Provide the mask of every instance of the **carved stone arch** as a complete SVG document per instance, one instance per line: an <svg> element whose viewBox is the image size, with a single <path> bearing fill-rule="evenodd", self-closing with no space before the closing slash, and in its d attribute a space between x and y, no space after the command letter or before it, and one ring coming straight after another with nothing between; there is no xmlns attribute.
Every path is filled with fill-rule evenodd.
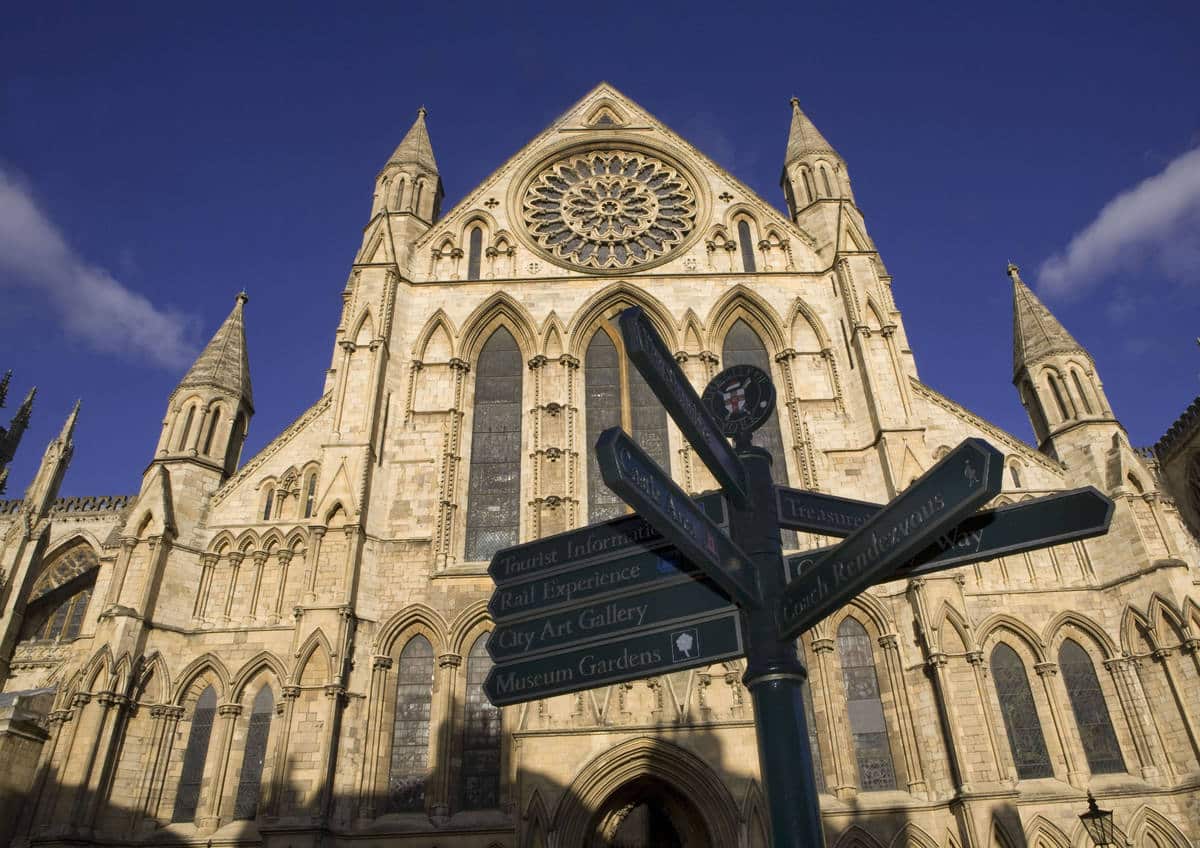
<svg viewBox="0 0 1200 848"><path fill-rule="evenodd" d="M548 843L548 837L551 825L551 818L547 807L538 788L534 788L523 815L525 836L522 844L523 848L545 847Z"/></svg>
<svg viewBox="0 0 1200 848"><path fill-rule="evenodd" d="M1064 610L1049 621L1043 631L1043 641L1052 657L1057 657L1057 650L1065 639L1082 637L1100 652L1102 661L1116 657L1119 652L1117 644L1099 624L1085 615L1075 610Z"/></svg>
<svg viewBox="0 0 1200 848"><path fill-rule="evenodd" d="M593 758L576 776L561 798L555 813L555 830L561 845L583 846L588 844L593 819L608 799L624 785L639 778L652 777L667 783L693 804L714 845L738 845L738 810L733 798L720 778L703 759L682 747L658 738L642 736L621 743Z"/></svg>
<svg viewBox="0 0 1200 848"><path fill-rule="evenodd" d="M842 620L851 616L857 618L867 629L876 631L871 635L876 639L885 635L896 633L896 626L890 611L874 593L868 591L861 593L849 602L836 614L828 618L830 632L836 634Z"/></svg>
<svg viewBox="0 0 1200 848"><path fill-rule="evenodd" d="M853 824L848 827L830 844L830 848L884 848L883 843L871 833L858 825Z"/></svg>
<svg viewBox="0 0 1200 848"><path fill-rule="evenodd" d="M109 647L106 643L96 651L85 665L81 675L80 684L82 692L93 693L108 690L111 681L114 673L114 661Z"/></svg>
<svg viewBox="0 0 1200 848"><path fill-rule="evenodd" d="M514 245L516 241L513 235L508 229L502 228L497 228L490 246L499 250L502 246L506 248Z"/></svg>
<svg viewBox="0 0 1200 848"><path fill-rule="evenodd" d="M244 664L232 680L230 688L230 702L240 702L246 694L245 688L265 671L269 681L274 683L272 690L276 703L279 703L283 681L287 680L289 676L286 666L275 654L265 650L260 652Z"/></svg>
<svg viewBox="0 0 1200 848"><path fill-rule="evenodd" d="M829 335L820 319L813 308L801 298L797 297L792 304L788 317L788 325L791 331L791 346L802 353L818 353L825 350L830 350L832 346ZM798 335L795 328L802 323L807 325L812 331L819 346L817 350L802 350L796 346L798 341Z"/></svg>
<svg viewBox="0 0 1200 848"><path fill-rule="evenodd" d="M711 350L720 350L726 336L737 319L744 319L759 336L772 358L790 346L783 334L784 323L777 311L763 298L747 286L740 283L729 288L712 307L706 322Z"/></svg>
<svg viewBox="0 0 1200 848"><path fill-rule="evenodd" d="M491 629L492 623L487 608L487 600L481 599L462 610L449 624L447 641L451 651L464 657L480 634Z"/></svg>
<svg viewBox="0 0 1200 848"><path fill-rule="evenodd" d="M299 685L304 677L310 663L317 663L314 668L321 672L320 677L324 683L332 682L334 672L332 656L333 652L329 641L322 630L318 628L310 634L295 653L296 662L293 668L289 682L294 685ZM324 668L320 668L323 662Z"/></svg>
<svg viewBox="0 0 1200 848"><path fill-rule="evenodd" d="M1002 613L992 615L977 627L977 644L989 652L996 642L1003 641L1003 635L1007 633L1011 638L1021 642L1037 664L1047 660L1045 646L1040 637L1029 625L1017 617Z"/></svg>
<svg viewBox="0 0 1200 848"><path fill-rule="evenodd" d="M769 825L768 827L769 815L761 789L757 780L750 780L741 807L741 817L745 827L745 845L750 846L761 845L770 846Z"/></svg>
<svg viewBox="0 0 1200 848"><path fill-rule="evenodd" d="M931 835L914 822L908 820L893 837L887 848L939 848L938 844Z"/></svg>
<svg viewBox="0 0 1200 848"><path fill-rule="evenodd" d="M1159 648L1159 641L1158 636L1148 617L1131 604L1126 606L1122 616L1121 631L1121 646L1123 652L1134 655L1144 653L1141 649L1143 641L1147 642L1151 651Z"/></svg>
<svg viewBox="0 0 1200 848"><path fill-rule="evenodd" d="M696 354L704 350L704 327L698 316L690 306L686 311L682 323L683 350L690 354Z"/></svg>
<svg viewBox="0 0 1200 848"><path fill-rule="evenodd" d="M134 701L147 704L162 704L167 702L171 688L169 669L160 652L156 651L140 660L134 686L131 695Z"/></svg>
<svg viewBox="0 0 1200 848"><path fill-rule="evenodd" d="M1169 599L1158 592L1153 592L1150 597L1147 607L1148 618L1160 642L1168 644L1178 644L1183 641L1185 628L1183 615L1177 606Z"/></svg>
<svg viewBox="0 0 1200 848"><path fill-rule="evenodd" d="M454 340L457 334L453 321L443 309L439 308L427 319L417 336L412 349L413 358L425 364L433 362L447 362L455 356Z"/></svg>
<svg viewBox="0 0 1200 848"><path fill-rule="evenodd" d="M939 649L942 644L941 634L945 632L944 628L948 626L955 631L968 652L975 650L975 638L970 623L962 613L947 600L944 600L933 617L935 631L938 635L937 639Z"/></svg>
<svg viewBox="0 0 1200 848"><path fill-rule="evenodd" d="M350 325L353 330L346 336L358 346L365 347L376 339L376 324L371 307L367 305Z"/></svg>
<svg viewBox="0 0 1200 848"><path fill-rule="evenodd" d="M576 312L568 325L569 353L581 361L585 358L587 346L595 329L604 319L613 317L622 309L635 305L643 308L648 318L662 337L668 349L674 351L679 349L675 323L669 309L660 301L644 289L625 281L618 281L593 294Z"/></svg>
<svg viewBox="0 0 1200 848"><path fill-rule="evenodd" d="M413 178L411 174L405 171L400 171L394 175L392 182L391 197L391 209L403 211L402 206L405 200L404 191L411 186Z"/></svg>
<svg viewBox="0 0 1200 848"><path fill-rule="evenodd" d="M1070 840L1061 829L1040 814L1036 814L1028 823L1025 830L1025 840L1028 848L1071 848Z"/></svg>
<svg viewBox="0 0 1200 848"><path fill-rule="evenodd" d="M481 243L486 244L488 239L497 231L497 221L490 213L481 209L475 209L463 218L459 232L459 238L460 244L465 244L470 230L473 226L480 226L483 232Z"/></svg>
<svg viewBox="0 0 1200 848"><path fill-rule="evenodd" d="M730 236L728 228L723 224L718 223L711 228L707 238L708 242L718 248L734 241Z"/></svg>
<svg viewBox="0 0 1200 848"><path fill-rule="evenodd" d="M107 688L108 691L120 694L126 694L129 690L134 675L133 662L129 653L125 652L115 661Z"/></svg>
<svg viewBox="0 0 1200 848"><path fill-rule="evenodd" d="M235 538L231 531L226 529L217 533L211 541L208 547L208 551L220 555L226 550L235 548Z"/></svg>
<svg viewBox="0 0 1200 848"><path fill-rule="evenodd" d="M460 357L471 363L476 361L482 348L498 326L505 326L513 336L524 358L530 359L538 350L535 328L536 322L525 307L505 292L497 292L480 304L464 322L461 336Z"/></svg>
<svg viewBox="0 0 1200 848"><path fill-rule="evenodd" d="M358 513L354 495L355 491L344 457L318 499L313 515L320 516L323 524L329 526L334 513L340 509L348 522Z"/></svg>
<svg viewBox="0 0 1200 848"><path fill-rule="evenodd" d="M625 110L610 98L605 97L597 100L586 114L583 123L588 126L601 129L609 127L617 127L624 126L628 121Z"/></svg>
<svg viewBox="0 0 1200 848"><path fill-rule="evenodd" d="M1187 631L1194 635L1200 635L1200 603L1190 596L1185 597L1182 610L1184 625Z"/></svg>
<svg viewBox="0 0 1200 848"><path fill-rule="evenodd" d="M1168 817L1143 803L1128 821L1127 832L1131 838L1130 843L1137 848L1188 848L1192 848L1192 843ZM1123 844L1119 840L1116 844Z"/></svg>
<svg viewBox="0 0 1200 848"><path fill-rule="evenodd" d="M548 359L555 360L561 357L565 350L564 340L566 333L566 329L561 320L555 311L551 311L543 323L541 351Z"/></svg>
<svg viewBox="0 0 1200 848"><path fill-rule="evenodd" d="M225 693L229 691L229 674L223 662L214 654L206 653L191 661L179 676L172 698L172 704L182 705L189 692L194 688L194 684L201 679L213 685L220 703Z"/></svg>
<svg viewBox="0 0 1200 848"><path fill-rule="evenodd" d="M868 294L865 304L868 318L868 327L874 332L878 332L889 323L886 317L886 311L881 308L875 300L873 295Z"/></svg>
<svg viewBox="0 0 1200 848"><path fill-rule="evenodd" d="M424 604L417 603L406 607L390 617L379 630L373 648L375 653L385 655L396 655L412 635L419 633L429 640L436 656L446 652L447 637L450 631L441 614L431 607Z"/></svg>
<svg viewBox="0 0 1200 848"><path fill-rule="evenodd" d="M259 544L259 550L270 553L277 549L284 547L284 537L281 531L277 528L272 527L262 537Z"/></svg>
<svg viewBox="0 0 1200 848"><path fill-rule="evenodd" d="M259 541L259 537L253 530L247 529L237 538L236 549L243 554L247 554L260 549Z"/></svg>
<svg viewBox="0 0 1200 848"><path fill-rule="evenodd" d="M284 548L293 552L307 547L307 540L308 538L306 529L302 527L296 527L289 532L283 545Z"/></svg>
<svg viewBox="0 0 1200 848"><path fill-rule="evenodd" d="M1009 831L1007 826L997 817L993 817L992 822L990 844L989 848L1018 848L1018 844Z"/></svg>
<svg viewBox="0 0 1200 848"><path fill-rule="evenodd" d="M27 596L27 603L31 604L58 588L98 569L100 564L97 552L102 547L90 532L76 531L60 542L48 553L40 557L40 566L32 576L32 583Z"/></svg>

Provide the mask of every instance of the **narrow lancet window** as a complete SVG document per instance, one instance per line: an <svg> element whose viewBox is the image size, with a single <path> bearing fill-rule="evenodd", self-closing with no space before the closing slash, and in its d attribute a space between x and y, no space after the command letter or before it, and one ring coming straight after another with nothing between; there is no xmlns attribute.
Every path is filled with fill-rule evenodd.
<svg viewBox="0 0 1200 848"><path fill-rule="evenodd" d="M270 687L264 684L253 701L235 801L234 820L254 819L257 814L261 788L262 775L266 758L271 721L274 710L274 697Z"/></svg>
<svg viewBox="0 0 1200 848"><path fill-rule="evenodd" d="M1050 374L1047 378L1053 395L1055 399L1060 416L1060 420L1064 421L1070 418L1069 407L1059 378L1054 374Z"/></svg>
<svg viewBox="0 0 1200 848"><path fill-rule="evenodd" d="M1090 656L1077 642L1067 639L1059 650L1059 663L1089 768L1093 774L1118 773L1126 769L1103 693Z"/></svg>
<svg viewBox="0 0 1200 848"><path fill-rule="evenodd" d="M187 448L191 428L193 421L195 410L195 405L190 405L185 420L184 426L181 435L177 444L177 450L181 451Z"/></svg>
<svg viewBox="0 0 1200 848"><path fill-rule="evenodd" d="M315 497L317 478L316 471L309 474L306 488L305 497L304 518L312 517L315 506Z"/></svg>
<svg viewBox="0 0 1200 848"><path fill-rule="evenodd" d="M745 219L740 219L737 224L737 228L739 244L739 249L741 253L744 272L752 272L756 271L756 267L753 241L749 222Z"/></svg>
<svg viewBox="0 0 1200 848"><path fill-rule="evenodd" d="M262 519L265 521L271 521L274 506L275 492L273 487L267 490L265 499Z"/></svg>
<svg viewBox="0 0 1200 848"><path fill-rule="evenodd" d="M189 822L194 819L199 802L210 738L217 706L217 697L213 686L208 686L200 695L193 710L192 721L184 756L182 771L176 794L172 817L172 822Z"/></svg>
<svg viewBox="0 0 1200 848"><path fill-rule="evenodd" d="M396 711L393 725L391 758L388 789L389 809L398 812L423 810L429 769L429 752L434 656L432 646L424 636L417 635L410 639L401 653L397 670Z"/></svg>
<svg viewBox="0 0 1200 848"><path fill-rule="evenodd" d="M482 634L474 643L467 658L466 687L461 784L462 805L465 810L497 808L499 801L500 737L500 710L491 704L483 692L483 683L493 664L486 650L487 634Z"/></svg>
<svg viewBox="0 0 1200 848"><path fill-rule="evenodd" d="M1022 779L1052 777L1052 770L1040 722L1025 668L1020 658L1012 648L1002 643L996 646L991 656L991 667L1005 727L1018 777Z"/></svg>
<svg viewBox="0 0 1200 848"><path fill-rule="evenodd" d="M1080 399L1087 414L1093 414L1093 410L1086 391L1079 375L1077 371L1072 370L1071 374Z"/></svg>
<svg viewBox="0 0 1200 848"><path fill-rule="evenodd" d="M220 420L221 411L219 407L214 408L212 417L205 442L203 453L208 456L212 456L212 447L214 439Z"/></svg>
<svg viewBox="0 0 1200 848"><path fill-rule="evenodd" d="M847 617L838 628L838 650L846 693L850 727L853 739L861 791L896 789L896 781L891 751L870 638L862 624L855 619Z"/></svg>
<svg viewBox="0 0 1200 848"><path fill-rule="evenodd" d="M498 549L518 543L520 514L521 412L523 361L515 339L507 329L500 327L491 335L480 354L476 370L470 473L469 477L465 559L469 561L489 560Z"/></svg>
<svg viewBox="0 0 1200 848"><path fill-rule="evenodd" d="M479 227L473 227L470 232L468 242L468 263L467 280L480 280L480 271L482 247L482 229Z"/></svg>

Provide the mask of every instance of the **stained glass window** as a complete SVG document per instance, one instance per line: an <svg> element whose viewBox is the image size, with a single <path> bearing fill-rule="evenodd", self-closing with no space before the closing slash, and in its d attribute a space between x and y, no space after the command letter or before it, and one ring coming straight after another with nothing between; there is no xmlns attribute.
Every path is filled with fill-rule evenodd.
<svg viewBox="0 0 1200 848"><path fill-rule="evenodd" d="M1106 703L1091 659L1085 650L1075 641L1067 639L1059 649L1059 664L1090 770L1095 774L1124 772L1125 766Z"/></svg>
<svg viewBox="0 0 1200 848"><path fill-rule="evenodd" d="M32 604L27 610L20 640L51 640L56 641L72 639L78 636L94 587L96 575L95 571L84 577L71 581L70 586L75 588L60 587ZM65 592L71 592L64 599L55 600Z"/></svg>
<svg viewBox="0 0 1200 848"><path fill-rule="evenodd" d="M398 664L396 709L393 727L391 758L388 789L389 809L393 811L419 811L423 809L426 784L429 772L428 767L434 657L432 646L425 637L418 635L409 640L401 653Z"/></svg>
<svg viewBox="0 0 1200 848"><path fill-rule="evenodd" d="M744 272L754 272L756 268L753 244L749 222L745 219L740 219L737 224L737 230L739 242L739 249L742 256L743 268Z"/></svg>
<svg viewBox="0 0 1200 848"><path fill-rule="evenodd" d="M489 560L498 549L518 543L520 515L521 413L523 363L521 353L514 338L506 328L500 327L491 336L481 351L476 369L471 463L469 481L465 559L469 561Z"/></svg>
<svg viewBox="0 0 1200 848"><path fill-rule="evenodd" d="M630 362L622 369L617 347L606 331L602 329L595 333L585 354L586 442L590 449L602 431L612 426L622 426L660 467L669 469L670 463L667 439L667 421L665 409ZM594 449L587 451L588 462L589 522L603 521L625 513L624 502L603 483Z"/></svg>
<svg viewBox="0 0 1200 848"><path fill-rule="evenodd" d="M466 691L461 782L461 796L463 809L488 809L497 807L499 802L500 739L501 711L489 702L482 689L483 683L492 666L492 661L486 650L487 633L477 638L468 655L466 667Z"/></svg>
<svg viewBox="0 0 1200 848"><path fill-rule="evenodd" d="M480 227L474 227L470 232L469 236L468 255L468 265L467 280L479 280L482 248L482 231Z"/></svg>
<svg viewBox="0 0 1200 848"><path fill-rule="evenodd" d="M1014 762L1019 779L1051 777L1053 773L1040 722L1025 668L1019 656L1010 646L1000 643L992 652L991 669Z"/></svg>
<svg viewBox="0 0 1200 848"><path fill-rule="evenodd" d="M195 706L172 816L172 822L187 822L194 820L203 784L205 765L217 704L217 697L214 688L210 685L201 694Z"/></svg>
<svg viewBox="0 0 1200 848"><path fill-rule="evenodd" d="M257 694L252 705L236 796L234 814L235 819L253 819L257 814L261 788L262 774L266 757L271 721L274 709L274 699L270 686L264 685Z"/></svg>
<svg viewBox="0 0 1200 848"><path fill-rule="evenodd" d="M893 762L870 638L862 624L849 616L840 625L838 631L838 650L846 693L849 722L854 744L859 776L860 789L864 791L896 789L896 783Z"/></svg>
<svg viewBox="0 0 1200 848"><path fill-rule="evenodd" d="M772 374L771 364L766 349L758 335L744 320L738 319L730 329L725 338L722 355L722 369L738 365L749 365L760 369L768 375ZM788 480L785 453L779 418L778 405L765 424L756 431L753 437L754 443L767 449L772 458L772 478L776 484L787 486ZM797 548L797 537L794 531L784 530L781 535L785 549Z"/></svg>

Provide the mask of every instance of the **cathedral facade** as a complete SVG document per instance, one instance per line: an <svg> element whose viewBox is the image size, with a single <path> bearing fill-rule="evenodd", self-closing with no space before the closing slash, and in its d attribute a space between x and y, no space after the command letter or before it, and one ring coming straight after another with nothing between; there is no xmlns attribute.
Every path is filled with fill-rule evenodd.
<svg viewBox="0 0 1200 848"><path fill-rule="evenodd" d="M1033 425L1036 447L988 423L920 380L889 277L854 198L847 165L794 101L782 177L784 215L619 91L600 84L448 211L423 111L377 176L369 220L345 287L322 396L253 458L240 455L255 410L242 323L254 315L243 296L172 394L139 492L131 497L57 498L71 452L75 410L22 499L0 502L0 748L10 766L0 796L0 841L22 845L435 846L573 848L592 845L767 846L752 710L739 661L498 709L486 700L489 558L499 548L621 514L622 505L600 480L591 446L601 430L620 423L690 493L717 485L626 359L611 319L626 306L641 305L698 389L725 366L745 362L771 373L779 408L755 439L772 453L776 482L879 502L893 497L966 436L984 437L1006 455L1003 504L1091 484L1116 501L1109 535L873 588L799 639L809 678L807 705L827 844L879 848L1064 848L1090 845L1078 818L1091 790L1131 847L1200 846L1200 550L1162 486L1158 462L1130 445L1090 357L1009 266L1014 296L1014 384ZM786 533L790 551L831 544L830 538Z"/></svg>

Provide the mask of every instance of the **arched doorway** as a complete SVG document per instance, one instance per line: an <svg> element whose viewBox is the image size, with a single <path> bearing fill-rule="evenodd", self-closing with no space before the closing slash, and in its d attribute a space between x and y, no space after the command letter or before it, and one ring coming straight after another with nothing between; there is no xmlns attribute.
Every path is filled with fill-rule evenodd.
<svg viewBox="0 0 1200 848"><path fill-rule="evenodd" d="M643 776L630 781L613 792L598 810L591 824L588 848L706 848L714 843L699 811L681 792L664 780L651 776Z"/></svg>

